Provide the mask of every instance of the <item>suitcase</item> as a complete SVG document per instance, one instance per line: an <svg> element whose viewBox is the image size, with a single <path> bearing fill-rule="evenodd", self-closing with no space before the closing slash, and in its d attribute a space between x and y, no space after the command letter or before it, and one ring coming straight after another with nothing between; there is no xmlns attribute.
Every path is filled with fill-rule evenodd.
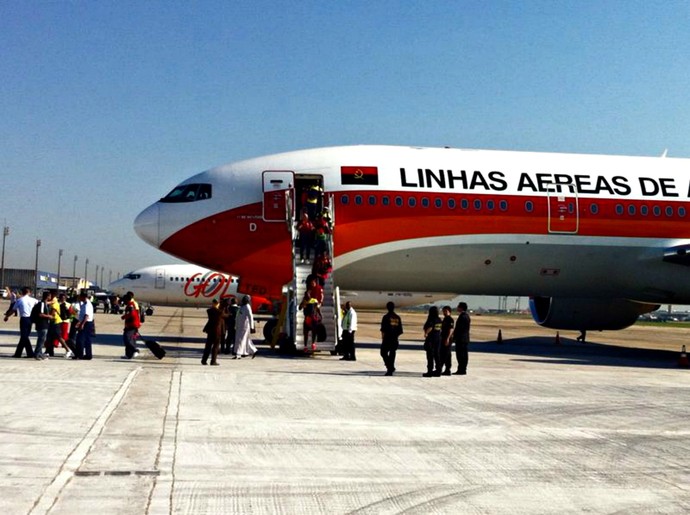
<svg viewBox="0 0 690 515"><path fill-rule="evenodd" d="M165 358L166 353L165 349L161 347L157 341L153 340L145 340L145 344L149 350L153 353L156 358L161 359Z"/></svg>

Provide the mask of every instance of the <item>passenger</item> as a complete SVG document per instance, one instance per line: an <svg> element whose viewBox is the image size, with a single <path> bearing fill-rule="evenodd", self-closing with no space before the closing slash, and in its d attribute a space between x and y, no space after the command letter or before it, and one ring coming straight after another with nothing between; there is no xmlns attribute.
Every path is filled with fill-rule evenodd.
<svg viewBox="0 0 690 515"><path fill-rule="evenodd" d="M202 365L207 365L208 358L211 357L211 366L219 366L217 358L222 337L224 336L225 330L225 321L228 316L227 310L224 314L217 299L213 299L211 308L207 309L208 320L203 330L206 334L206 343L201 361Z"/></svg>
<svg viewBox="0 0 690 515"><path fill-rule="evenodd" d="M236 334L234 350L235 355L234 359L239 359L251 355L252 360L258 352L251 339L251 334L255 332L255 327L251 305L249 296L245 295L241 301L241 305L238 312L236 322Z"/></svg>
<svg viewBox="0 0 690 515"><path fill-rule="evenodd" d="M43 360L48 358L47 354L44 351L47 341L48 333L51 321L53 317L50 313L50 304L52 300L52 293L48 291L44 291L42 295L42 299L35 308L35 312L34 323L37 334L37 340L34 351L34 358L38 360Z"/></svg>
<svg viewBox="0 0 690 515"><path fill-rule="evenodd" d="M68 359L74 357L75 353L74 341L70 339L70 322L74 315L74 312L71 305L67 301L67 297L65 293L60 293L58 297L58 302L61 321L59 332L66 351L65 358Z"/></svg>
<svg viewBox="0 0 690 515"><path fill-rule="evenodd" d="M139 352L137 348L136 343L139 333L138 333L141 323L138 309L136 309L134 301L127 294L123 297L123 301L125 304L125 311L121 318L124 322L123 337L123 341L125 348L125 353L120 359L132 359L139 356Z"/></svg>
<svg viewBox="0 0 690 515"><path fill-rule="evenodd" d="M357 330L357 314L349 301L345 305L344 313L342 323L342 338L343 356L340 360L351 361L356 361L355 344L355 334Z"/></svg>
<svg viewBox="0 0 690 515"><path fill-rule="evenodd" d="M327 252L318 255L315 259L312 269L312 274L316 276L317 283L324 287L325 281L328 277L332 271L332 263L330 258Z"/></svg>
<svg viewBox="0 0 690 515"><path fill-rule="evenodd" d="M222 351L226 354L229 354L233 352L236 333L235 327L238 310L239 308L236 300L233 296L229 301L228 310L228 317L225 324L227 332L225 339L225 349Z"/></svg>
<svg viewBox="0 0 690 515"><path fill-rule="evenodd" d="M315 255L319 255L328 252L328 239L331 233L330 228L327 222L322 218L324 217L319 217L316 222L315 227L315 244L314 242Z"/></svg>
<svg viewBox="0 0 690 515"><path fill-rule="evenodd" d="M426 351L427 365L427 372L423 374L423 377L440 377L441 373L441 361L440 357L441 335L442 322L439 316L438 307L432 305L429 309L428 317L423 327L425 336L424 349Z"/></svg>
<svg viewBox="0 0 690 515"><path fill-rule="evenodd" d="M452 369L452 354L451 350L454 324L454 321L451 315L452 311L451 306L445 306L441 309L444 316L442 323L440 354L441 364L446 366L441 375L450 376Z"/></svg>
<svg viewBox="0 0 690 515"><path fill-rule="evenodd" d="M35 298L31 296L32 290L27 287L22 289L21 294L11 306L4 315L4 321L7 322L11 316L19 315L19 320L20 338L13 356L15 358L21 358L23 350L25 350L28 358L34 357L34 353L31 346L30 337L32 326L31 313L34 307L39 302Z"/></svg>
<svg viewBox="0 0 690 515"><path fill-rule="evenodd" d="M468 362L468 347L470 340L470 330L471 320L468 311L468 305L464 302L460 302L457 307L458 315L454 332L453 337L456 347L456 356L458 363L458 370L453 374L460 375L466 375Z"/></svg>
<svg viewBox="0 0 690 515"><path fill-rule="evenodd" d="M77 327L77 359L84 360L92 360L92 337L95 331L94 314L93 304L88 297L86 291L79 294L79 311Z"/></svg>
<svg viewBox="0 0 690 515"><path fill-rule="evenodd" d="M388 313L382 317L380 330L382 338L382 342L380 354L387 369L385 376L392 376L395 371L395 364L396 354L399 344L398 338L403 332L403 326L401 318L394 312L395 306L393 302L388 302L386 306Z"/></svg>
<svg viewBox="0 0 690 515"><path fill-rule="evenodd" d="M311 255L311 251L314 245L314 237L315 229L307 213L303 213L302 217L298 224L297 228L299 235L300 263L309 262Z"/></svg>
<svg viewBox="0 0 690 515"><path fill-rule="evenodd" d="M52 357L54 356L54 349L59 345L63 347L65 351L65 357L69 359L71 350L63 336L63 309L59 298L53 294L51 295L50 312L51 318L49 326L48 337L46 345L47 354ZM60 295L64 300L64 293ZM64 313L68 316L70 314Z"/></svg>
<svg viewBox="0 0 690 515"><path fill-rule="evenodd" d="M308 215L311 220L316 220L317 216L322 210L322 197L323 191L321 187L317 184L313 184L307 189L306 196L306 202L305 206Z"/></svg>

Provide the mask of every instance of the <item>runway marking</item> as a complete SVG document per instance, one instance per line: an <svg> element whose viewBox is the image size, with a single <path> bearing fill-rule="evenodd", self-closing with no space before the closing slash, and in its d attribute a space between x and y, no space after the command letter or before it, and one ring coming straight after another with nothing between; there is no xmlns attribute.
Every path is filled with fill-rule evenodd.
<svg viewBox="0 0 690 515"><path fill-rule="evenodd" d="M169 392L169 399L166 409L163 432L161 438L154 468L160 472L159 477L155 477L153 486L150 493L146 509L146 514L172 514L173 499L175 484L175 469L179 422L179 415L181 394L181 371L177 370L172 373Z"/></svg>
<svg viewBox="0 0 690 515"><path fill-rule="evenodd" d="M29 514L49 513L55 505L64 489L74 476L98 439L109 419L121 402L141 368L140 366L129 373L118 390L106 406L83 438L67 457L54 479L43 492L36 501L29 512Z"/></svg>

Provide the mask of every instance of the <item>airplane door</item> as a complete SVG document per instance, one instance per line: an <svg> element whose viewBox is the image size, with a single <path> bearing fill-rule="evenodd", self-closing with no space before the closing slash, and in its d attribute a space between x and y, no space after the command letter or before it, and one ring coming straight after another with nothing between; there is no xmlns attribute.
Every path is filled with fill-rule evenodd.
<svg viewBox="0 0 690 515"><path fill-rule="evenodd" d="M288 201L294 186L294 174L290 171L264 171L262 176L263 186L263 220L269 222L283 222L293 217L293 213L289 212L292 208L292 203Z"/></svg>
<svg viewBox="0 0 690 515"><path fill-rule="evenodd" d="M553 191L548 191L548 233L577 234L579 226L579 209L577 196L573 187L569 186L570 191L566 193Z"/></svg>
<svg viewBox="0 0 690 515"><path fill-rule="evenodd" d="M156 269L155 286L156 289L164 289L166 284L165 271L164 269Z"/></svg>

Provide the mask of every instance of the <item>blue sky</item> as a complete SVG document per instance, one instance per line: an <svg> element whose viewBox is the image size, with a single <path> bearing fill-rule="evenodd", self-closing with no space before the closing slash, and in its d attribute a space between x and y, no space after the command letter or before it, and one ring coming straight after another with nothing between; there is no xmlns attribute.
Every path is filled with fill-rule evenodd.
<svg viewBox="0 0 690 515"><path fill-rule="evenodd" d="M668 147L670 156L690 158L690 3L686 1L350 1L114 2L5 0L0 5L0 170L2 179L0 219L10 225L5 266L33 268L36 238L41 238L40 268L56 271L58 248L64 249L63 274L70 274L75 253L81 272L87 256L91 276L97 264L115 275L138 267L176 261L139 240L132 228L133 217L180 181L207 168L243 158L308 147L366 143L644 155L658 155Z"/></svg>

